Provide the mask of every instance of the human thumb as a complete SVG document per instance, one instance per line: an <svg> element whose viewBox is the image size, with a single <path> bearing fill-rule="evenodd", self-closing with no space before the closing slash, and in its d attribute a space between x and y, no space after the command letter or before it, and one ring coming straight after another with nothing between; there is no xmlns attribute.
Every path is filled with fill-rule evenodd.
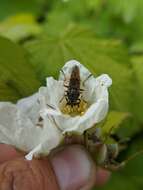
<svg viewBox="0 0 143 190"><path fill-rule="evenodd" d="M96 171L95 166L88 154L82 146L77 145L73 145L58 151L58 152L51 156L51 162L56 176L61 190L89 190L94 185L96 176Z"/></svg>

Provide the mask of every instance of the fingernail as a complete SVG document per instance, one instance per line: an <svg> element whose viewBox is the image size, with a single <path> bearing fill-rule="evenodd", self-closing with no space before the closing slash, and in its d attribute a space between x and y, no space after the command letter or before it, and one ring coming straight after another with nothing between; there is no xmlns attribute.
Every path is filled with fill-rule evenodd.
<svg viewBox="0 0 143 190"><path fill-rule="evenodd" d="M94 164L87 153L82 146L74 145L73 146L66 148L57 153L52 157L51 162L57 178L59 185L61 190L72 190L89 189L89 187L93 186L93 185L95 181L95 166Z"/></svg>

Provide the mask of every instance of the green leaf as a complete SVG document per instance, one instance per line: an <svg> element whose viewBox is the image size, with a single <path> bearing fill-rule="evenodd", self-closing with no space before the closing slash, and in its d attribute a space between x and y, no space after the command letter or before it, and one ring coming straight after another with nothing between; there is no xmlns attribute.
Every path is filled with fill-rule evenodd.
<svg viewBox="0 0 143 190"><path fill-rule="evenodd" d="M40 84L35 74L32 66L28 63L26 58L24 49L8 40L2 37L0 37L0 74L1 72L0 79L0 101L15 101L19 98L27 96L33 93L37 90L40 85Z"/></svg>
<svg viewBox="0 0 143 190"><path fill-rule="evenodd" d="M127 1L119 0L120 1L109 0L110 13L113 14L114 11L114 21L116 17L116 23L118 20L118 22L117 26L121 35L121 31L122 31L122 35L128 39L128 41L133 42L129 45L131 46L130 51L133 52L143 52L143 37L142 39L143 33L143 28L142 23L143 13L142 9L143 5L143 1L139 0L125 0ZM121 26L119 20L122 20L123 22Z"/></svg>
<svg viewBox="0 0 143 190"><path fill-rule="evenodd" d="M143 52L143 26L142 29L139 29L138 27L138 29L140 32L141 33L136 35L138 36L136 40L135 39L131 46L129 50L130 54L142 54Z"/></svg>
<svg viewBox="0 0 143 190"><path fill-rule="evenodd" d="M136 115L142 123L143 121L143 56L136 56L132 57L132 63L134 71L134 75L136 76L136 97L134 101L134 111Z"/></svg>
<svg viewBox="0 0 143 190"><path fill-rule="evenodd" d="M143 27L142 23L143 13L142 9L143 5L143 1L139 0L125 0L127 1L119 0L120 1L113 0L110 0L106 1L99 1L102 3L98 5L98 9L94 7L94 13L91 19L90 18L88 22L92 25L94 29L99 36L110 37L115 37L119 39L123 39L129 48L130 46L130 52L143 52L143 37L142 39L143 33Z"/></svg>
<svg viewBox="0 0 143 190"><path fill-rule="evenodd" d="M42 29L40 27L36 22L36 21L35 17L31 14L18 14L14 16L12 16L6 19L2 22L0 24L0 33L1 35L10 39L14 41L19 41L26 38L30 36L31 37L35 36L40 33Z"/></svg>
<svg viewBox="0 0 143 190"><path fill-rule="evenodd" d="M94 74L99 75L103 73L109 74L113 80L113 84L110 89L111 101L111 109L115 110L127 112L131 110L132 100L131 93L133 96L133 88L132 71L126 49L122 45L120 41L115 40L97 39L92 31L86 28L82 28L78 26L71 25L63 31L53 35L49 34L48 32L42 35L38 39L31 43L27 43L26 47L29 52L31 59L31 61L38 74L43 81L48 76L52 76L57 77L61 68L65 63L67 61L71 59L77 59L83 64Z"/></svg>
<svg viewBox="0 0 143 190"><path fill-rule="evenodd" d="M109 113L105 121L102 125L102 131L103 135L106 135L111 133L111 134L115 133L118 128L119 128L123 121L129 117L129 113L123 112L112 111L110 112Z"/></svg>
<svg viewBox="0 0 143 190"><path fill-rule="evenodd" d="M17 0L3 0L5 1L1 1L0 6L0 19L2 19L8 16L14 15L18 13L28 12L32 12L35 13L39 11L39 5L41 4L39 0L19 0L21 1Z"/></svg>
<svg viewBox="0 0 143 190"><path fill-rule="evenodd" d="M116 14L121 15L125 21L125 22L129 23L130 22L138 15L139 11L141 11L141 8L143 4L143 2L139 0L125 0L127 1L119 0L117 1L113 0L109 0L110 8L112 11L113 12Z"/></svg>
<svg viewBox="0 0 143 190"><path fill-rule="evenodd" d="M124 175L128 175L129 177L129 175L135 177L134 179L138 178L142 178L143 174L143 170L140 168L142 168L143 160L143 147L142 134L140 133L138 133L134 138L129 145L127 149L126 154L126 155L124 156L126 161L126 159L130 160L128 161L126 166L123 172L124 172ZM142 183L143 185L143 182Z"/></svg>
<svg viewBox="0 0 143 190"><path fill-rule="evenodd" d="M64 12L64 15L66 12L67 17L72 17L73 20L78 20L76 21L80 20L85 17L86 14L88 9L86 0L82 0L82 2L79 0L74 0L70 1L72 0L67 1L65 0L66 1L59 0L61 1L56 1L54 8L51 12L57 13L55 12L59 13L59 17L60 15L60 13Z"/></svg>

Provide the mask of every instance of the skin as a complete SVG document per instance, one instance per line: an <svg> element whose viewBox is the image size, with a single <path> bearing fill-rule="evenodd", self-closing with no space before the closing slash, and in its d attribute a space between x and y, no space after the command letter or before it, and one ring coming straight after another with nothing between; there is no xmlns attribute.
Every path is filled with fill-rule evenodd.
<svg viewBox="0 0 143 190"><path fill-rule="evenodd" d="M90 190L93 185L100 186L104 185L110 177L110 173L107 171L96 167L92 160L86 151L83 147L78 145L74 145L68 146L57 151L53 153L48 157L43 158L39 159L34 159L30 161L25 160L24 155L16 150L12 147L8 145L0 144L0 189L3 190L52 190Z"/></svg>

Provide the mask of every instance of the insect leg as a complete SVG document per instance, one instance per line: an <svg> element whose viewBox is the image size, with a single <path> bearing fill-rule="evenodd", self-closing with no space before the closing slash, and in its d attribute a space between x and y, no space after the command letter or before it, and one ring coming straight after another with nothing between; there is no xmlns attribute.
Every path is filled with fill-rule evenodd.
<svg viewBox="0 0 143 190"><path fill-rule="evenodd" d="M62 102L65 97L66 96L63 96L60 101L60 104Z"/></svg>
<svg viewBox="0 0 143 190"><path fill-rule="evenodd" d="M126 160L122 161L122 163L127 164L127 163L135 158L140 155L143 154L143 149L142 149L138 151L127 158Z"/></svg>
<svg viewBox="0 0 143 190"><path fill-rule="evenodd" d="M54 117L54 115L53 117L52 115L47 117L51 120L51 118L57 128L62 132L63 132L57 123Z"/></svg>
<svg viewBox="0 0 143 190"><path fill-rule="evenodd" d="M90 74L89 75L82 83L84 87L85 86L85 82L92 76L94 75Z"/></svg>

